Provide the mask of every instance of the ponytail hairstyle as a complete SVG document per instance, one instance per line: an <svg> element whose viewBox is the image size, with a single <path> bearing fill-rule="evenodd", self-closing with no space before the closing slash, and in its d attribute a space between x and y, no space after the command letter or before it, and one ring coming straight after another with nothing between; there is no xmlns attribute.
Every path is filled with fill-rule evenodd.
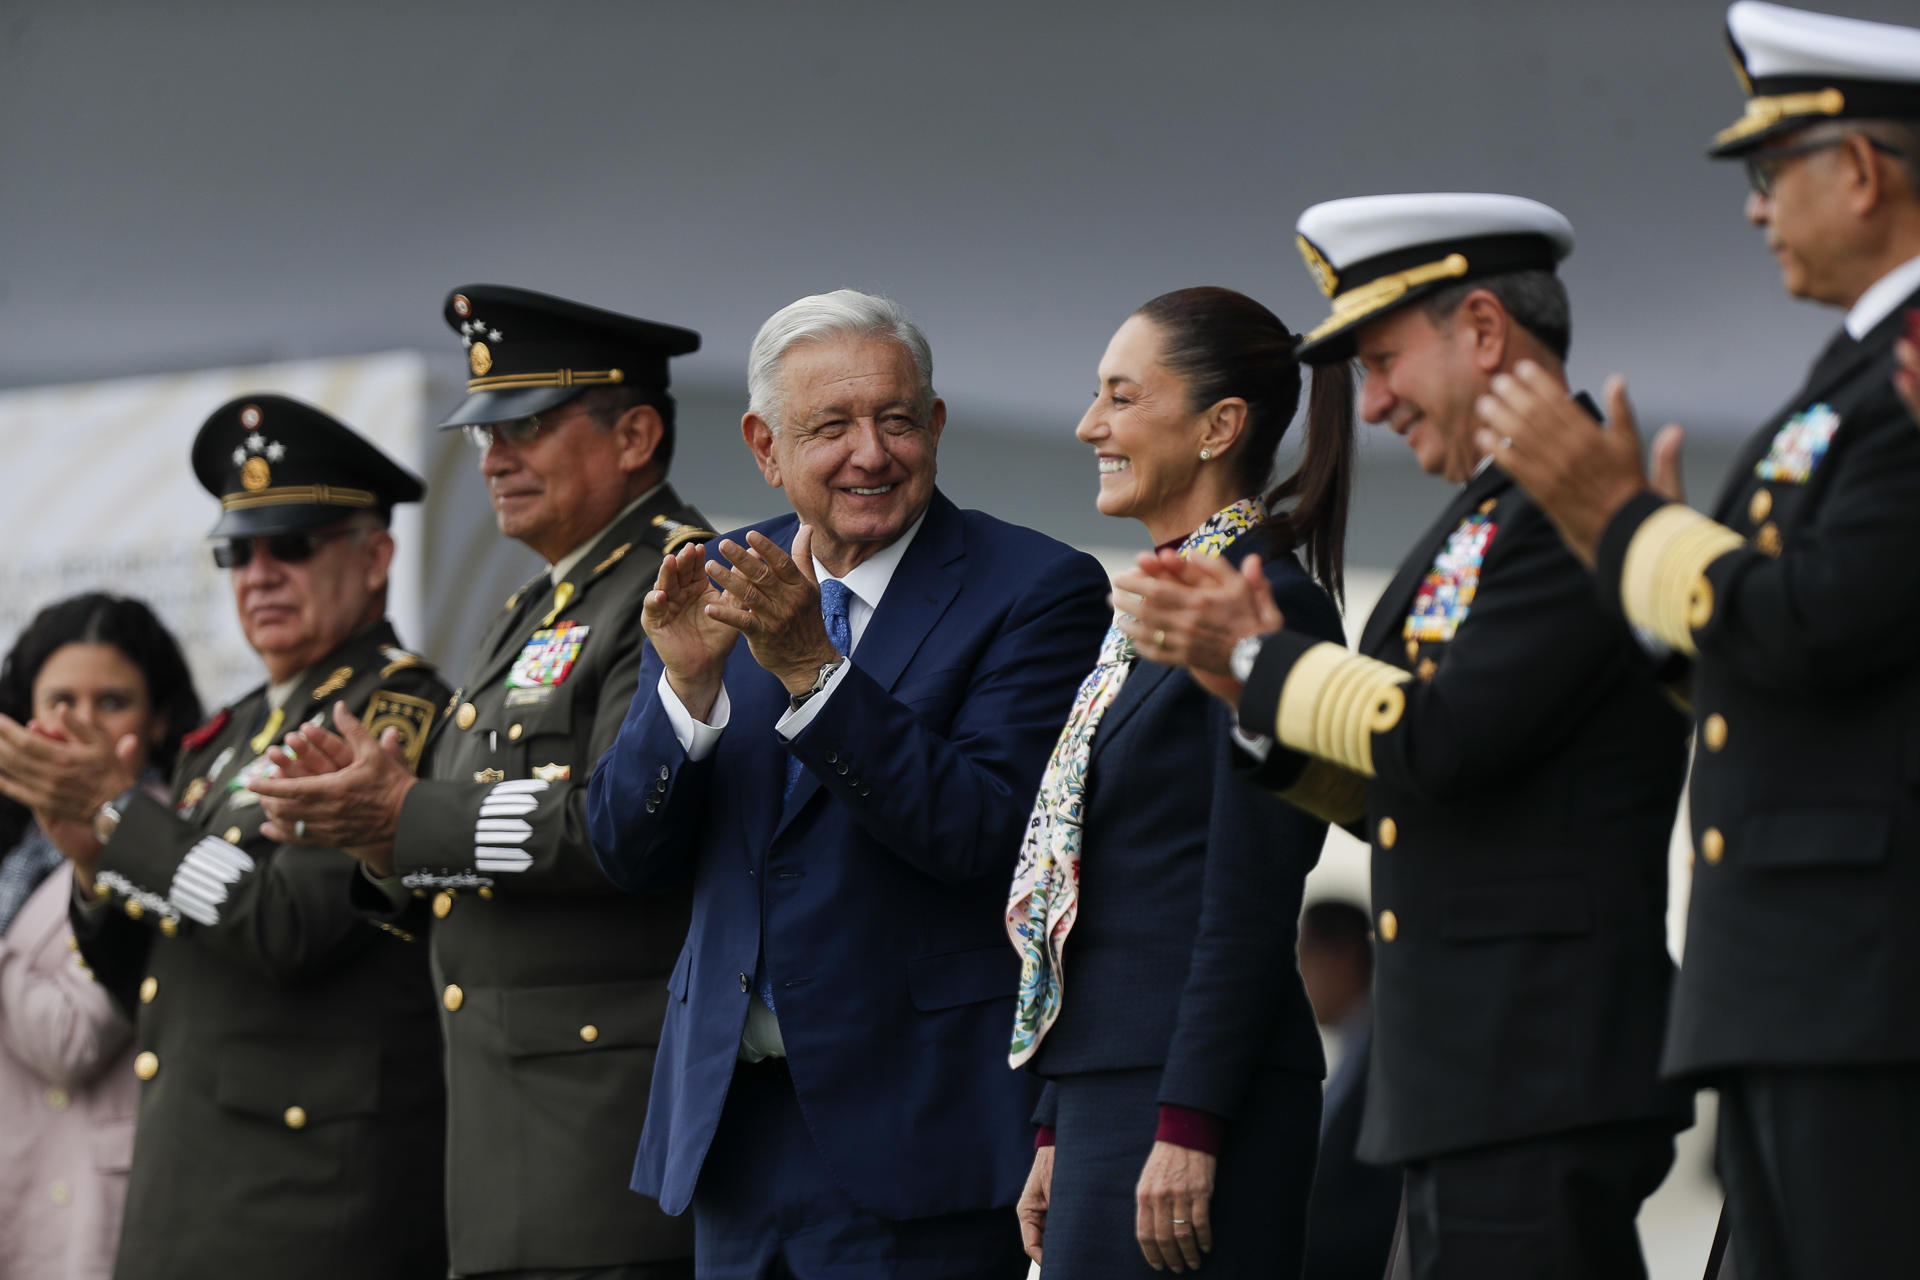
<svg viewBox="0 0 1920 1280"><path fill-rule="evenodd" d="M1159 295L1135 311L1160 329L1163 341L1162 362L1188 384L1188 411L1199 413L1223 399L1239 397L1248 404L1248 418L1231 457L1242 492L1249 495L1267 490L1273 479L1276 454L1299 405L1302 376L1293 351L1299 340L1269 309L1243 294L1220 287L1195 287ZM1314 368L1306 418L1306 447L1298 469L1265 495L1271 514L1263 529L1284 551L1301 551L1314 578L1339 601L1343 598L1345 529L1354 463L1354 388L1351 364L1343 362Z"/></svg>

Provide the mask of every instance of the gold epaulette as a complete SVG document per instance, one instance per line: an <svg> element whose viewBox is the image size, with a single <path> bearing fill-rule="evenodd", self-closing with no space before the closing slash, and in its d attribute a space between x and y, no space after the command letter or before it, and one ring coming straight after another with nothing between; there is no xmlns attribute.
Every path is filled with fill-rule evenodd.
<svg viewBox="0 0 1920 1280"><path fill-rule="evenodd" d="M1306 813L1338 825L1352 824L1366 815L1368 778L1320 758L1311 758L1294 785L1278 793L1281 798Z"/></svg>
<svg viewBox="0 0 1920 1280"><path fill-rule="evenodd" d="M1713 612L1713 592L1704 572L1716 559L1743 546L1743 539L1731 530L1680 503L1669 503L1650 515L1635 532L1625 554L1620 585L1622 607L1629 622L1644 628L1677 652L1690 656L1698 653L1693 634L1708 624Z"/></svg>
<svg viewBox="0 0 1920 1280"><path fill-rule="evenodd" d="M1307 650L1295 663L1282 688L1273 736L1284 744L1365 777L1373 777L1372 735L1394 728L1404 711L1407 671L1348 651L1342 646L1324 641Z"/></svg>

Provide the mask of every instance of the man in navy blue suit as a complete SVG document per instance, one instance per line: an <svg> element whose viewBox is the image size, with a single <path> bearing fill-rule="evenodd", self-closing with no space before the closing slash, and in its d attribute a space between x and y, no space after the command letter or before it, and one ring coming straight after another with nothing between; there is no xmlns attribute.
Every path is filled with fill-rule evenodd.
<svg viewBox="0 0 1920 1280"><path fill-rule="evenodd" d="M1034 532L956 507L935 489L936 448L945 422L925 338L892 302L845 290L796 301L766 321L751 349L744 437L769 485L785 489L795 512L667 558L647 599L640 692L589 785L589 829L603 869L633 890L693 877L692 929L672 976L649 1110L631 1185L675 1214L694 1208L698 1273L708 1277L1018 1277L1026 1266L1012 1209L1031 1161L1032 1080L1004 1066L1019 966L1000 919L1018 845L1045 760L1109 620L1106 577L1093 559Z"/></svg>

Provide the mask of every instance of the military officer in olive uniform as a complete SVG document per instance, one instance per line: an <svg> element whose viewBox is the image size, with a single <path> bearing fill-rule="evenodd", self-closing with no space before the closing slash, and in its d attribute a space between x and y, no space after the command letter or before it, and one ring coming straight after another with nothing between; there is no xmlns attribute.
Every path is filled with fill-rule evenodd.
<svg viewBox="0 0 1920 1280"><path fill-rule="evenodd" d="M0 771L17 778L53 764L61 779L35 806L69 824L91 819L94 841L66 839L78 886L72 921L85 961L135 1022L141 1096L126 1210L115 1273L121 1280L183 1276L420 1277L444 1273L440 1047L424 946L394 928L377 928L353 908L348 890L360 867L337 849L283 845L266 833L255 784L274 769L264 753L289 728L341 708L407 765L417 760L447 688L420 657L402 648L383 613L394 543L385 526L392 504L420 499L422 484L326 413L278 395L253 394L224 405L206 421L192 448L196 476L222 503L213 558L228 573L243 632L266 664L268 680L183 741L169 805L140 790L103 740L31 741L0 734Z"/></svg>
<svg viewBox="0 0 1920 1280"><path fill-rule="evenodd" d="M1242 730L1260 736L1264 777L1285 796L1370 838L1377 947L1371 1068L1358 1155L1407 1169L1408 1248L1414 1277L1644 1277L1634 1215L1671 1166L1674 1132L1691 1117L1687 1095L1658 1081L1657 1066L1673 968L1665 944L1668 842L1684 770L1686 721L1664 694L1653 657L1594 599L1587 576L1544 516L1474 445L1473 397L1523 357L1560 371L1571 327L1556 264L1571 250L1572 229L1555 210L1510 195L1388 195L1318 204L1299 219L1300 247L1334 309L1298 349L1308 363L1358 358L1364 371L1361 414L1405 437L1424 468L1460 487L1383 592L1355 652L1293 631L1272 614L1196 659L1175 601L1179 586L1142 573L1120 579L1120 600L1152 657L1171 647L1238 705Z"/></svg>
<svg viewBox="0 0 1920 1280"><path fill-rule="evenodd" d="M1748 98L1745 114L1716 138L1714 155L1744 160L1753 188L1745 212L1765 233L1789 294L1845 310L1842 326L1780 411L1753 435L1707 516L1647 488L1625 396L1616 397L1609 432L1570 423L1557 398L1524 371L1485 408L1494 459L1530 489L1591 564L1603 606L1692 658L1691 698L1698 731L1689 804L1694 867L1686 940L1663 1066L1672 1076L1720 1088L1720 1171L1742 1280L1913 1274L1912 1206L1920 1200L1920 1020L1913 1015L1920 973L1920 671L1913 659L1920 615L1920 436L1892 384L1894 342L1920 298L1920 30L1744 2L1729 10L1729 33Z"/></svg>
<svg viewBox="0 0 1920 1280"><path fill-rule="evenodd" d="M295 736L296 770L345 765L336 773L284 779L267 806L283 827L305 818L319 837L355 845L393 899L360 887L389 922L412 931L430 919L435 980L447 1046L449 1097L448 1193L451 1258L454 1275L690 1276L691 1227L626 1189L632 1153L642 1127L670 972L686 932L687 891L628 897L598 870L584 824L585 786L594 763L614 738L636 688L643 639L639 613L665 553L708 534L705 520L666 485L675 422L666 359L696 349L699 335L518 289L472 284L448 297L445 318L466 345L470 395L442 425L465 428L476 445L501 529L542 555L550 567L504 604L450 704L420 780L386 763L365 734Z"/></svg>

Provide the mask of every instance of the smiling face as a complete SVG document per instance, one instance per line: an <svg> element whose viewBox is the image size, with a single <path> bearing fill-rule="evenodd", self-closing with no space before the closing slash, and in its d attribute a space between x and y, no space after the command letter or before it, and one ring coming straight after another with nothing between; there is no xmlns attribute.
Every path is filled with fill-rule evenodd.
<svg viewBox="0 0 1920 1280"><path fill-rule="evenodd" d="M1220 470L1225 463L1203 462L1199 457L1208 426L1205 412L1190 409L1188 383L1162 363L1163 333L1159 324L1135 314L1116 331L1100 361L1096 395L1075 431L1077 438L1094 447L1099 469L1098 510L1105 516L1136 518L1146 524L1157 542L1189 532L1217 508L1214 496L1196 494L1196 481L1205 466Z"/></svg>
<svg viewBox="0 0 1920 1280"><path fill-rule="evenodd" d="M265 539L255 539L248 564L228 570L241 627L250 646L261 655L273 683L288 679L319 661L350 636L379 619L384 611L384 594L394 547L393 539L386 529L361 527L345 535L320 538L310 559L289 563L273 557Z"/></svg>
<svg viewBox="0 0 1920 1280"><path fill-rule="evenodd" d="M1384 424L1406 441L1424 471L1459 484L1471 477L1482 456L1474 441L1474 401L1489 388L1493 370L1475 358L1475 328L1465 323L1437 325L1421 305L1408 305L1359 328L1355 348L1364 373L1360 399L1360 413L1367 423Z"/></svg>
<svg viewBox="0 0 1920 1280"><path fill-rule="evenodd" d="M56 712L64 707L71 718L103 732L113 743L130 734L137 738L142 749L134 765L136 774L145 770L151 751L165 738L168 728L165 718L154 706L145 678L139 667L115 646L103 643L73 642L56 649L41 666L32 686L32 715L43 724L53 724Z"/></svg>
<svg viewBox="0 0 1920 1280"><path fill-rule="evenodd" d="M743 418L743 434L769 484L785 489L796 514L813 529L813 553L838 576L898 539L929 506L935 482L937 445L945 423L945 406L938 398L924 405L918 373L910 353L901 343L879 338L845 338L801 343L789 349L780 362L780 430L754 412Z"/></svg>

